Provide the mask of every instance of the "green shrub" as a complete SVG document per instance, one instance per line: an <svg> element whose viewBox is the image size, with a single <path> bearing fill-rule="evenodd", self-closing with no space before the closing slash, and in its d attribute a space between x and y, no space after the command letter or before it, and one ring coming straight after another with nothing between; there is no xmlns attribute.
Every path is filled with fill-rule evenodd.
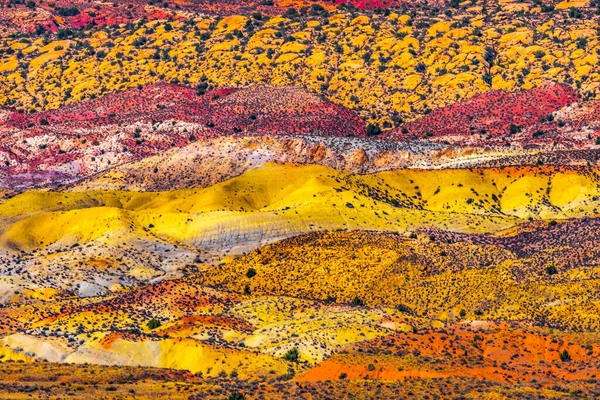
<svg viewBox="0 0 600 400"><path fill-rule="evenodd" d="M553 265L548 265L550 266L546 266L545 270L548 275L554 275L558 273L557 268Z"/></svg>
<svg viewBox="0 0 600 400"><path fill-rule="evenodd" d="M161 326L161 322L158 320L154 318L153 318L147 322L147 327L151 330L153 330Z"/></svg>
<svg viewBox="0 0 600 400"><path fill-rule="evenodd" d="M284 360L292 362L298 362L299 360L299 353L298 349L294 347L286 352L283 357Z"/></svg>

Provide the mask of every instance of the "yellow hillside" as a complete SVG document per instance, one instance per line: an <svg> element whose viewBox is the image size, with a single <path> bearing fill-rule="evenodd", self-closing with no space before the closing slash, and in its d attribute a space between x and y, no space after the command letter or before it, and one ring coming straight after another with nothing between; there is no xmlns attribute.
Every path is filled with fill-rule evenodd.
<svg viewBox="0 0 600 400"><path fill-rule="evenodd" d="M448 243L434 236L420 234L413 238L369 232L330 232L313 234L288 239L262 247L232 262L223 264L205 272L205 283L218 288L260 295L290 296L374 307L393 307L417 317L425 317L447 322L462 319L482 319L529 320L544 315L547 321L572 328L597 329L600 325L597 315L600 305L593 296L600 275L598 266L584 266L565 271L569 262L567 255L561 261L556 257L559 273L555 279L550 279L545 269L547 261L519 259L514 253L493 245L471 244L464 242ZM543 251L557 251L563 255L563 250L549 247Z"/></svg>
<svg viewBox="0 0 600 400"><path fill-rule="evenodd" d="M511 257L509 253L494 246L482 247L460 243L450 245L442 242L433 241L426 235L415 239L401 238L395 235L379 235L362 232L332 232L293 238L266 246L231 263L221 265L206 272L208 284L240 291L247 287L251 293L281 295L328 300L349 303L357 299L370 306L386 306L393 307L403 304L420 315L438 318L437 312L453 310L457 315L460 308L474 309L474 304L481 293L494 294L502 277L502 264ZM479 290L472 296L466 296L475 286ZM257 275L248 277L247 272L251 267ZM478 269L489 264L497 267L492 269ZM449 299L453 299L457 304L448 304ZM452 260L452 265L448 265L448 260Z"/></svg>
<svg viewBox="0 0 600 400"><path fill-rule="evenodd" d="M86 363L117 365L137 365L188 370L193 373L201 373L206 376L217 376L224 371L229 376L233 370L237 371L241 378L245 378L266 375L271 371L279 375L286 374L288 365L286 362L268 355L254 353L249 351L221 349L211 347L191 339L167 339L159 341L131 341L118 339L108 345L103 345L96 342L89 343L68 356L65 361L69 363Z"/></svg>
<svg viewBox="0 0 600 400"><path fill-rule="evenodd" d="M591 13L585 18L569 17L571 7L581 7L585 1L562 1L553 12L541 12L530 4L500 1L497 6L486 1L487 14L482 16L481 1L477 7L452 10L452 15L429 13L418 9L407 14L386 14L358 15L340 10L326 18L311 16L299 20L278 16L257 21L245 16L235 15L222 18L196 15L190 22L171 21L167 32L167 21L152 21L138 24L133 28L122 25L82 31L66 40L56 40L41 48L27 40L8 37L0 39L0 48L23 51L17 60L12 51L0 56L0 104L15 105L25 110L57 108L61 105L161 80L197 86L204 76L212 86L244 86L260 83L283 85L300 84L337 102L360 112L363 117L387 129L396 122L395 112L405 120L424 114L426 110L437 108L491 89L513 90L533 88L551 80L571 85L584 96L597 97L600 78L597 70L598 16Z"/></svg>
<svg viewBox="0 0 600 400"><path fill-rule="evenodd" d="M56 243L69 245L97 240L119 241L126 235L146 236L156 239L210 249L237 248L241 250L274 240L312 231L344 229L360 229L403 232L425 227L433 227L464 232L493 232L518 224L527 218L559 219L595 215L598 204L596 175L589 171L577 172L525 167L508 169L431 171L405 170L379 173L372 175L353 175L321 166L302 166L272 163L206 189L190 189L168 192L136 192L108 191L51 193L39 191L25 193L0 204L0 215L5 216L1 241L12 248L44 247Z"/></svg>

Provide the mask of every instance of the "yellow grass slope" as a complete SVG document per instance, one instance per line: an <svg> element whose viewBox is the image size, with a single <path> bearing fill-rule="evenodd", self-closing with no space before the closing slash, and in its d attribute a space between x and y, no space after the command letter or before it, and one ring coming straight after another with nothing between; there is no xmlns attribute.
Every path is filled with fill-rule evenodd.
<svg viewBox="0 0 600 400"><path fill-rule="evenodd" d="M600 304L594 297L600 270L597 266L580 266L567 271L560 268L556 275L548 275L544 265L534 263L525 270L525 264L532 260L521 260L511 252L494 245L470 244L466 242L450 243L424 235L411 239L388 233L362 232L328 232L296 237L262 247L229 263L223 264L205 272L205 283L219 288L259 295L279 295L380 307L395 307L414 316L430 318L448 322L466 319L528 320L543 317L548 323L573 329L597 329L600 325L598 314Z"/></svg>
<svg viewBox="0 0 600 400"><path fill-rule="evenodd" d="M597 68L598 17L589 12L584 18L571 18L569 7L558 7L555 13L540 12L538 5L522 3L480 1L459 10L450 10L453 16L415 9L408 14L383 14L359 15L338 10L327 18L311 17L294 19L278 16L263 19L251 28L253 19L243 16L219 18L186 15L186 21L150 21L134 26L108 26L98 30L83 30L66 41L54 41L44 46L40 39L33 41L10 36L0 41L0 47L13 49L0 57L0 104L15 105L25 110L57 108L62 105L161 80L197 86L204 78L214 87L236 86L241 87L259 83L286 85L298 83L360 113L366 119L383 127L392 127L394 113L399 113L405 120L417 117L425 112L492 89L509 91L537 87L549 80L572 85L583 96L597 97L600 78ZM495 50L496 57L488 55L490 48Z"/></svg>
<svg viewBox="0 0 600 400"><path fill-rule="evenodd" d="M528 218L557 219L596 215L598 203L597 190L598 175L592 170L573 171L525 167L500 169L431 171L401 170L369 175L353 175L322 166L303 166L269 163L262 167L205 189L190 189L167 192L139 192L105 191L51 193L38 191L26 193L0 204L2 243L16 249L28 249L56 244L69 245L97 240L114 241L132 235L210 249L234 249L242 251L275 240L313 231L344 229L404 232L429 227L465 232L494 232L516 225Z"/></svg>
<svg viewBox="0 0 600 400"><path fill-rule="evenodd" d="M102 345L96 342L89 343L68 356L65 361L69 363L87 363L113 365L135 365L188 370L193 373L201 373L206 376L216 376L224 372L229 375L235 370L243 378L267 375L271 370L280 375L287 373L288 363L268 355L242 350L216 348L191 339L166 339L158 341L133 341L118 339L108 345Z"/></svg>

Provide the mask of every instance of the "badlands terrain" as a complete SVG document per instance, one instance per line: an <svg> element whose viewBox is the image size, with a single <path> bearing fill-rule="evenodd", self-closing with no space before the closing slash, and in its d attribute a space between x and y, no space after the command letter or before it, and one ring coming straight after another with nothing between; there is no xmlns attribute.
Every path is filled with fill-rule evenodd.
<svg viewBox="0 0 600 400"><path fill-rule="evenodd" d="M165 399L493 399L600 398L600 376L600 1L476 0L371 0L307 1L299 0L51 1L0 0L0 398Z"/></svg>

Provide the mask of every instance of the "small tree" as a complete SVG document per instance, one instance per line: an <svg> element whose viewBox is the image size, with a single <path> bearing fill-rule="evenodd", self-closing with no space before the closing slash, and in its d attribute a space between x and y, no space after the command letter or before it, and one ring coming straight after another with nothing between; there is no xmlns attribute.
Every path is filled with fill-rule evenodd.
<svg viewBox="0 0 600 400"><path fill-rule="evenodd" d="M294 347L286 352L283 357L284 360L292 362L298 362L299 360L299 353L298 349Z"/></svg>
<svg viewBox="0 0 600 400"><path fill-rule="evenodd" d="M255 276L256 276L257 273L255 269L253 268L249 268L246 274L247 278L251 278Z"/></svg>
<svg viewBox="0 0 600 400"><path fill-rule="evenodd" d="M563 362L567 362L571 360L571 356L570 355L566 349L564 349L560 354L560 360Z"/></svg>

